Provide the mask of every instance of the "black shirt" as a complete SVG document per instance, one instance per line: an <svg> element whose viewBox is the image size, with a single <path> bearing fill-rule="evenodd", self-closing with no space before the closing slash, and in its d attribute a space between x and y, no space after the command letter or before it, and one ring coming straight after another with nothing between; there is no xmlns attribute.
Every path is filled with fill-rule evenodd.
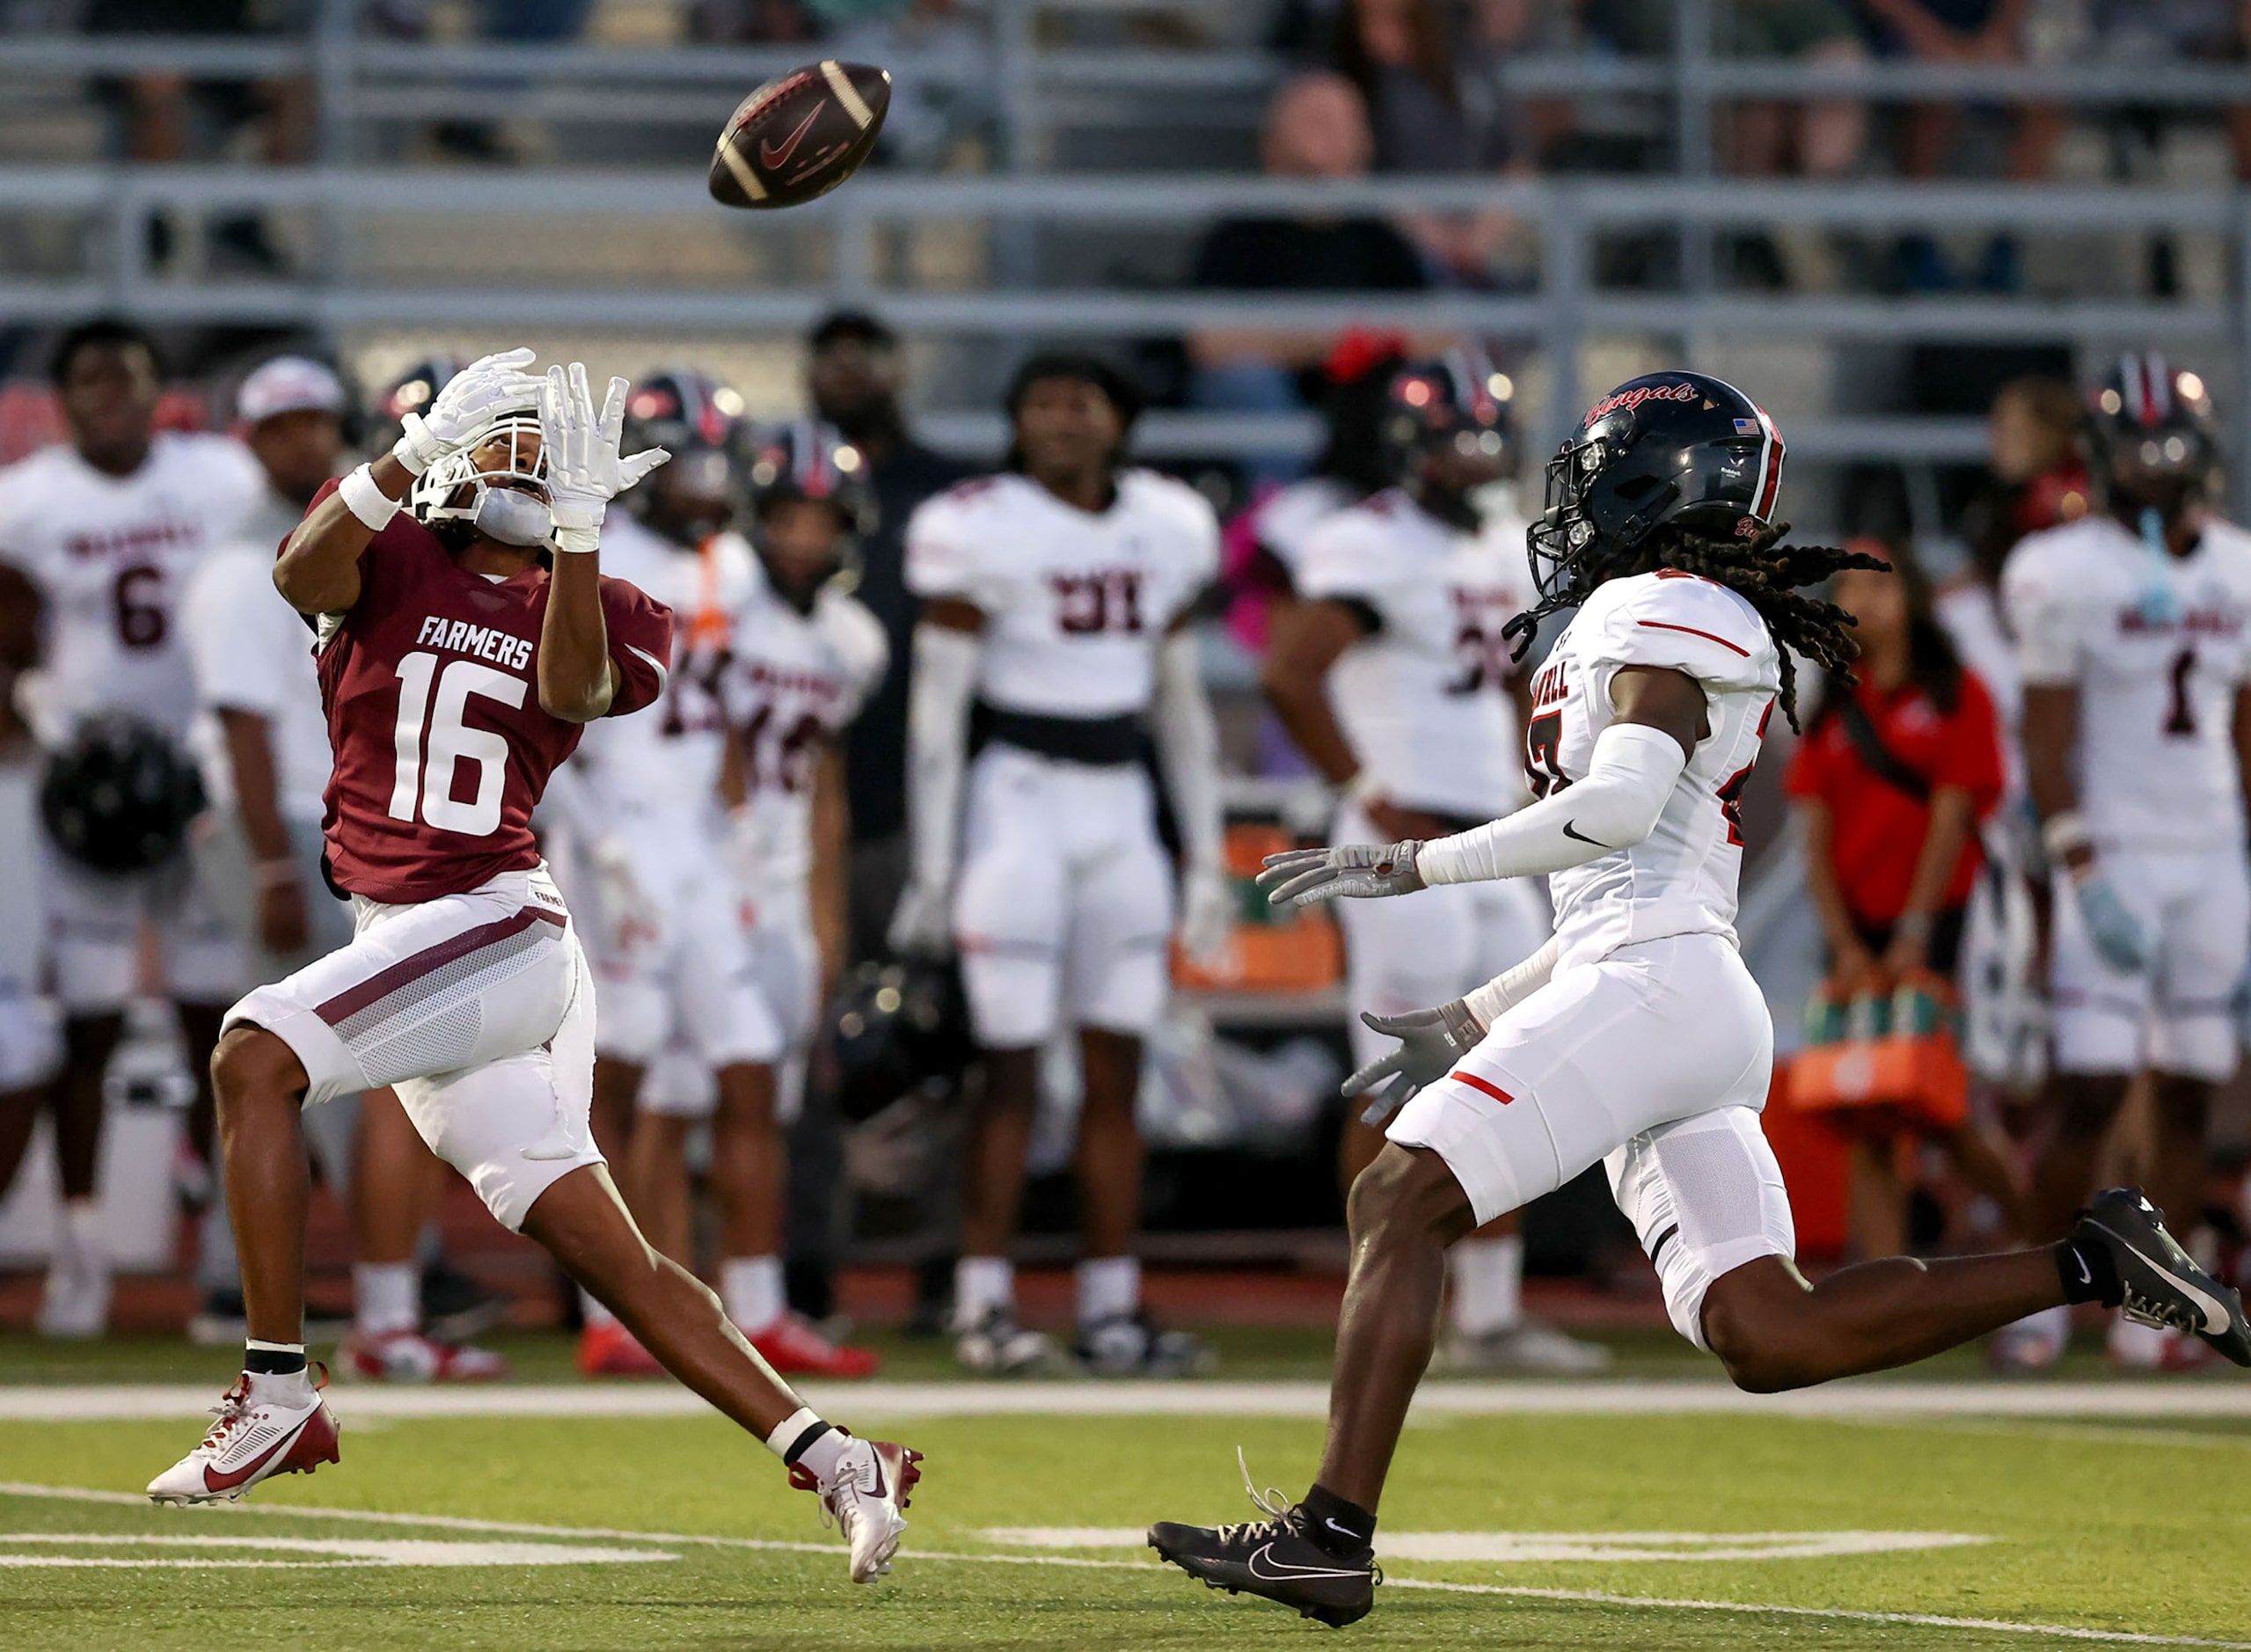
<svg viewBox="0 0 2251 1652"><path fill-rule="evenodd" d="M879 523L860 543L862 574L857 595L883 625L891 647L888 674L849 730L845 751L847 786L852 835L856 841L886 837L904 829L909 686L913 633L920 603L906 588L903 578L904 536L907 522L919 503L972 474L975 469L902 437L872 466L871 478L878 505Z"/></svg>
<svg viewBox="0 0 2251 1652"><path fill-rule="evenodd" d="M1422 260L1412 245L1397 230L1380 218L1360 217L1321 222L1289 219L1228 220L1213 227L1197 251L1188 283L1195 288L1232 289L1372 290L1417 290L1430 284Z"/></svg>

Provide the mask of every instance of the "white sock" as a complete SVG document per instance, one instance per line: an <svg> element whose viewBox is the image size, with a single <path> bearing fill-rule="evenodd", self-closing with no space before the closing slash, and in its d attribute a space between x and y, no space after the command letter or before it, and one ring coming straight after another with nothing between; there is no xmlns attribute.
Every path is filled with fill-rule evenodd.
<svg viewBox="0 0 2251 1652"><path fill-rule="evenodd" d="M801 1407L771 1432L764 1443L775 1456L792 1466L803 1466L824 1485L834 1479L840 1459L851 1444L851 1436L822 1421L811 1408Z"/></svg>
<svg viewBox="0 0 2251 1652"><path fill-rule="evenodd" d="M106 1232L99 1196L90 1195L63 1201L57 1236L59 1248L65 1250L77 1267L91 1271L106 1272L110 1263Z"/></svg>
<svg viewBox="0 0 2251 1652"><path fill-rule="evenodd" d="M967 1323L995 1306L1012 1313L1014 1305L1012 1265L1006 1258L963 1256L957 1261L955 1276L955 1312L958 1321Z"/></svg>
<svg viewBox="0 0 2251 1652"><path fill-rule="evenodd" d="M1137 1259L1129 1255L1084 1260L1076 1269L1077 1318L1082 1327L1130 1315L1140 1306L1140 1269Z"/></svg>
<svg viewBox="0 0 2251 1652"><path fill-rule="evenodd" d="M373 1336L417 1329L420 1320L420 1274L416 1264L410 1262L378 1264L354 1264L353 1270L355 1304L354 1327L359 1334Z"/></svg>
<svg viewBox="0 0 2251 1652"><path fill-rule="evenodd" d="M723 1259L720 1268L720 1296L729 1319L746 1333L762 1331L775 1322L786 1311L783 1266L778 1255Z"/></svg>
<svg viewBox="0 0 2251 1652"><path fill-rule="evenodd" d="M615 1323L615 1316L603 1305L582 1289L579 1292L583 1325L590 1328L601 1328Z"/></svg>
<svg viewBox="0 0 2251 1652"><path fill-rule="evenodd" d="M1495 1239L1466 1239L1457 1243L1450 1253L1449 1268L1451 1284L1449 1314L1453 1330L1465 1337L1478 1337L1509 1329L1522 1322L1522 1237L1510 1235Z"/></svg>

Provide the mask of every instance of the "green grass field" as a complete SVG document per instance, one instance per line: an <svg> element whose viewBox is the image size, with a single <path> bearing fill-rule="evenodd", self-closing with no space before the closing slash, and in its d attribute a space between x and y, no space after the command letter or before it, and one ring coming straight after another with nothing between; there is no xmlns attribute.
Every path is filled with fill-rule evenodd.
<svg viewBox="0 0 2251 1652"><path fill-rule="evenodd" d="M417 1416L401 1391L340 1391L343 1464L259 1488L245 1509L153 1510L132 1494L194 1440L193 1419L27 1422L40 1398L101 1410L89 1381L203 1381L216 1356L179 1349L64 1350L0 1338L0 1647L105 1648L321 1646L334 1648L1163 1648L1297 1646L1330 1634L1259 1604L1210 1593L1132 1546L1132 1531L1156 1517L1230 1520L1249 1517L1233 1458L1239 1444L1262 1484L1302 1489L1319 1444L1316 1419L1268 1416L882 1416L880 1392L837 1414L917 1445L930 1458L895 1575L855 1590L808 1497L788 1490L772 1460L713 1416ZM2243 1492L2251 1439L2242 1417L2144 1416L2117 1385L2087 1384L2084 1416L1680 1414L1429 1414L1412 1423L1383 1512L1393 1556L1377 1612L1336 1644L1570 1648L1899 1648L2251 1642L2251 1517ZM531 1397L567 1409L589 1391L561 1386L556 1339L518 1339L510 1351L544 1385ZM1268 1349L1276 1393L1312 1351L1283 1337Z"/></svg>

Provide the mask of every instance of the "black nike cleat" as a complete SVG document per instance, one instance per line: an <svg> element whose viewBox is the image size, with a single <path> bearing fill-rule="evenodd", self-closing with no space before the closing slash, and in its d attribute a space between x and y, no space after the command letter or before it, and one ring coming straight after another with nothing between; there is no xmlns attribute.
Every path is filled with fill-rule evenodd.
<svg viewBox="0 0 2251 1652"><path fill-rule="evenodd" d="M2128 1319L2196 1334L2236 1364L2251 1367L2251 1321L2247 1319L2239 1291L2224 1285L2196 1264L2164 1226L2162 1215L2138 1188L2112 1188L2101 1193L2077 1217L2071 1236L2077 1244L2098 1246L2110 1259L2122 1285L2121 1313Z"/></svg>
<svg viewBox="0 0 2251 1652"><path fill-rule="evenodd" d="M1285 1505L1277 1491L1261 1495L1246 1472L1246 1488L1266 1520L1209 1528L1161 1522L1151 1526L1146 1540L1162 1560L1176 1565L1212 1589L1256 1595L1298 1611L1302 1616L1338 1628L1356 1622L1372 1610L1374 1587L1383 1580L1370 1547L1341 1556L1312 1540L1311 1517L1301 1506Z"/></svg>

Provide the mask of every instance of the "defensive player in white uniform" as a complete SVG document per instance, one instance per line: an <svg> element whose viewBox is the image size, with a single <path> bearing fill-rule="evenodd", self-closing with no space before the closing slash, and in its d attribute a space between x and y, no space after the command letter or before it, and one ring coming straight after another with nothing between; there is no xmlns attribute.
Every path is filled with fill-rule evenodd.
<svg viewBox="0 0 2251 1652"><path fill-rule="evenodd" d="M619 523L607 545L618 574L669 603L680 617L667 694L651 717L594 725L574 763L599 893L596 1100L627 1166L628 1201L652 1242L687 1267L694 1263L687 1157L690 1136L710 1121L712 1188L721 1211L720 1290L730 1317L777 1371L852 1377L873 1372L872 1355L832 1345L786 1308L780 1255L786 1123L826 976L814 932L815 813L842 827L835 737L883 670L888 651L879 625L830 580L860 519L859 455L825 426L787 427L750 444L749 540L726 528L737 493L738 399L700 374L653 374L630 404L628 442L670 449L676 459L652 479L640 515ZM580 1363L590 1373L655 1369L616 1319L589 1301ZM841 836L823 843L830 950L839 925Z"/></svg>
<svg viewBox="0 0 2251 1652"><path fill-rule="evenodd" d="M1510 435L1508 403L1514 388L1479 350L1465 349L1391 373L1373 437L1395 485L1314 525L1299 545L1294 581L1300 601L1278 615L1262 671L1265 691L1299 750L1345 795L1334 831L1344 841L1439 837L1505 815L1524 801L1520 720L1529 686L1501 639L1506 623L1531 605L1523 554L1526 525L1502 477ZM1356 1064L1375 1061L1389 1047L1383 1020L1458 996L1530 955L1548 936L1546 895L1530 881L1427 891L1400 903L1354 903L1342 910L1349 1006L1367 1020L1349 1025ZM1607 1351L1525 1320L1521 1305L1522 1242L1513 1211L1458 1244L1450 1254L1446 1361L1453 1368L1584 1371L1607 1364ZM1341 1140L1347 1186L1382 1144L1373 1123L1353 1120Z"/></svg>
<svg viewBox="0 0 2251 1652"><path fill-rule="evenodd" d="M1015 436L1012 471L965 484L921 507L907 529L907 582L925 603L917 635L910 761L912 871L892 928L895 948L928 954L957 947L984 1080L967 1146L961 1258L956 1276L957 1354L966 1366L986 1373L1023 1370L1046 1358L1046 1339L1017 1325L1007 1247L1016 1230L1042 1047L1065 1027L1078 1031L1085 1078L1077 1159L1085 1253L1078 1275L1078 1358L1098 1374L1175 1373L1209 1360L1194 1338L1158 1328L1142 1308L1136 1258L1143 1151L1134 1116L1143 1040L1165 1009L1175 903L1173 871L1158 837L1154 792L1141 758L1147 713L1183 845L1180 930L1190 953L1206 956L1225 944L1231 905L1222 870L1216 729L1185 616L1217 569L1217 527L1210 506L1184 484L1121 464L1135 402L1122 378L1093 358L1048 355L1026 362L1007 399ZM964 773L975 703L983 745Z"/></svg>
<svg viewBox="0 0 2251 1652"><path fill-rule="evenodd" d="M197 696L178 608L194 568L264 497L265 478L246 449L230 436L155 431L161 376L151 340L131 323L99 319L68 331L52 358L52 376L70 438L0 471L0 637L18 664L35 651L40 663L26 698L34 735L50 754L64 751L95 718L123 715L179 750L181 767ZM144 920L162 939L165 986L179 1007L191 1071L203 1085L223 1012L240 984L240 956L223 916L201 895L184 851L143 872L111 876L78 865L48 843L40 872L48 925L48 964L64 1014L65 1062L54 1101L63 1211L38 1323L48 1334L92 1336L106 1323L110 1268L94 1195L104 1071L121 1034ZM208 1089L198 1117L209 1119Z"/></svg>
<svg viewBox="0 0 2251 1652"><path fill-rule="evenodd" d="M2055 875L2050 961L2055 1128L2035 1173L2035 1238L2062 1232L2093 1184L2101 1142L2137 1071L2153 1071L2156 1126L2148 1174L2152 1197L2186 1225L2201 1209L2210 1095L2238 1066L2235 998L2251 953L2251 881L2246 863L2243 753L2251 741L2251 536L2216 517L2206 500L2218 456L2203 382L2152 355L2127 355L2094 393L2088 426L2089 462L2101 509L2021 541L2004 570L2004 596L2022 666L2028 779ZM2112 1334L2113 1356L2130 1364L2196 1363L2209 1354L2201 1343L2123 1321ZM2060 1314L2010 1339L2015 1363L2049 1363L2060 1355L2069 1328Z"/></svg>
<svg viewBox="0 0 2251 1652"><path fill-rule="evenodd" d="M1738 800L1774 710L1794 714L1793 649L1841 671L1853 653L1841 611L1794 588L1871 559L1778 543L1787 528L1772 520L1783 452L1771 420L1736 389L1700 373L1665 372L1629 382L1597 403L1549 465L1547 508L1531 540L1540 604L1513 632L1566 606L1579 609L1538 676L1528 756L1545 796L1509 817L1437 842L1303 850L1271 859L1265 878L1278 902L1406 895L1429 886L1551 873L1557 934L1535 957L1462 1000L1402 1020L1400 1049L1347 1083L1360 1093L1388 1079L1411 1093L1350 1198L1352 1256L1320 1473L1302 1503L1260 1502L1265 1520L1214 1529L1160 1523L1149 1534L1159 1553L1210 1584L1268 1597L1335 1626L1372 1609L1376 1508L1408 1405L1429 1358L1447 1243L1600 1161L1656 1268L1674 1326L1752 1392L1785 1389L1916 1360L2065 1299L2124 1302L2145 1317L2195 1327L2240 1363L2251 1364L2251 1330L2236 1294L2196 1268L2138 1191L2109 1190L2051 1247L1984 1257L1867 1261L1809 1285L1794 1267L1791 1210L1758 1119L1771 1079L1772 1023L1733 933L1741 856Z"/></svg>

